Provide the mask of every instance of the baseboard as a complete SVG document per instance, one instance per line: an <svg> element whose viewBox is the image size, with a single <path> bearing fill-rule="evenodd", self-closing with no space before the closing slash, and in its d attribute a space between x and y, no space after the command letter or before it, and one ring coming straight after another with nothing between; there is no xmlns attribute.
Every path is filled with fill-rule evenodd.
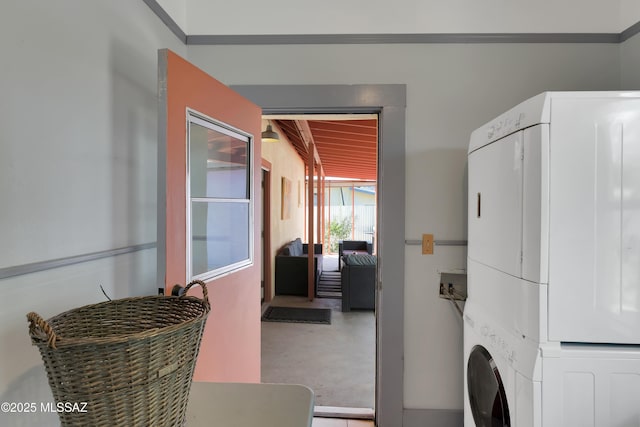
<svg viewBox="0 0 640 427"><path fill-rule="evenodd" d="M403 427L463 427L464 422L463 411L461 410L446 410L424 409L404 409L403 414Z"/></svg>
<svg viewBox="0 0 640 427"><path fill-rule="evenodd" d="M373 420L375 415L373 408L356 408L342 407L320 406L315 406L314 411L314 417L329 418L337 418L356 419Z"/></svg>

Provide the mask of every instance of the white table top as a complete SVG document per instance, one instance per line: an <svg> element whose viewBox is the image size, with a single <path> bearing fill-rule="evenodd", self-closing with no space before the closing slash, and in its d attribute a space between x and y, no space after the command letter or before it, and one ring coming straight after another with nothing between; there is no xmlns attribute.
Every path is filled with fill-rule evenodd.
<svg viewBox="0 0 640 427"><path fill-rule="evenodd" d="M186 417L186 427L311 427L314 407L314 394L308 387L300 385L281 384L213 383L193 382L191 389Z"/></svg>

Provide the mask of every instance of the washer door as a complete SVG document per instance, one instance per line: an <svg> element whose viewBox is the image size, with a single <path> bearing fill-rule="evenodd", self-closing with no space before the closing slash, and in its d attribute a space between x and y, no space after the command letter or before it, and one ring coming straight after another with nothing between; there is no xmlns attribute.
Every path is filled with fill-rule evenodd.
<svg viewBox="0 0 640 427"><path fill-rule="evenodd" d="M510 427L511 425L508 404L501 376L493 359L489 352L483 346L475 346L472 350L468 360L467 373L467 382L470 405L474 420L477 427Z"/></svg>

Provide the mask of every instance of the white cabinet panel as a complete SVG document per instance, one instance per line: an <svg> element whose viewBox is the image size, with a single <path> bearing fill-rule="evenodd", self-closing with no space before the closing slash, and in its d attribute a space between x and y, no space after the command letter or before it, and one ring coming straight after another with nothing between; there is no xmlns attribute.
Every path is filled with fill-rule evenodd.
<svg viewBox="0 0 640 427"><path fill-rule="evenodd" d="M548 228L549 166L549 124L543 124L524 129L523 189L523 208L522 277L526 280L538 283L548 283L548 244L549 232Z"/></svg>
<svg viewBox="0 0 640 427"><path fill-rule="evenodd" d="M640 158L640 101L620 99L595 99L552 99L550 159L549 322L549 339L561 341L640 344L640 178L638 162Z"/></svg>
<svg viewBox="0 0 640 427"><path fill-rule="evenodd" d="M518 132L475 151L469 155L469 240L468 257L516 277L521 277L522 208L522 167L523 133Z"/></svg>
<svg viewBox="0 0 640 427"><path fill-rule="evenodd" d="M542 425L550 427L584 426L607 427L627 427L640 425L640 407L637 402L640 391L640 355L637 350L612 346L593 347L581 345L571 350L564 345L558 357L546 357L542 359L543 381L542 380L543 418Z"/></svg>

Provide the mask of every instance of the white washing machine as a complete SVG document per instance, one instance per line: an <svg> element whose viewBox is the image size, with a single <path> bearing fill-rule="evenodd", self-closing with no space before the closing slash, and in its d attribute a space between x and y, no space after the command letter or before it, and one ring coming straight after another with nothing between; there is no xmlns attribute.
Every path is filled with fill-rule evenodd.
<svg viewBox="0 0 640 427"><path fill-rule="evenodd" d="M464 371L465 385L464 427L640 427L640 349L632 346L613 346L573 344L552 344L536 346L527 340L509 333L494 322L491 314L469 301L465 306L464 325Z"/></svg>
<svg viewBox="0 0 640 427"><path fill-rule="evenodd" d="M464 324L464 376L465 380L464 395L464 427L504 427L508 426L527 427L541 427L540 418L541 412L540 367L538 363L536 347L508 332L493 320L491 315L469 299L465 305Z"/></svg>
<svg viewBox="0 0 640 427"><path fill-rule="evenodd" d="M469 229L467 299L465 310L465 426L584 426L605 427L640 426L640 396L638 389L640 374L640 92L552 92L539 95L515 107L472 133L469 149ZM498 385L481 385L494 365L504 388L504 401L479 396L490 390L501 390ZM488 415L495 407L473 410L474 403L504 407L505 420ZM637 405L621 404L635 394Z"/></svg>

